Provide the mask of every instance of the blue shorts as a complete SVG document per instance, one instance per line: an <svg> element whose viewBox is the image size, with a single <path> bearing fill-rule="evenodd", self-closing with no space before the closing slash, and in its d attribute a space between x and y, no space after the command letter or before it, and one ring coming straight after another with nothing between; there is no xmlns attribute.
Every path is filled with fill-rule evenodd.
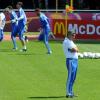
<svg viewBox="0 0 100 100"><path fill-rule="evenodd" d="M0 41L2 41L4 37L4 34L2 29L0 29Z"/></svg>
<svg viewBox="0 0 100 100"><path fill-rule="evenodd" d="M12 29L11 37L16 37L18 34L18 26L13 26Z"/></svg>
<svg viewBox="0 0 100 100"><path fill-rule="evenodd" d="M25 30L25 25L24 24L20 25L22 24L18 25L18 35L20 40L23 40L25 38L23 37Z"/></svg>

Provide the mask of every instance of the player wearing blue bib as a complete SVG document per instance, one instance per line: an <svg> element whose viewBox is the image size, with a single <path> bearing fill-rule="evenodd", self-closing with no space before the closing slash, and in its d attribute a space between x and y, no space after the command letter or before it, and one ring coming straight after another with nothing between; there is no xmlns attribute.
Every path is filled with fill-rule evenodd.
<svg viewBox="0 0 100 100"><path fill-rule="evenodd" d="M18 18L16 13L13 9L12 6L8 6L6 9L6 11L10 13L11 27L12 27L11 38L13 42L14 47L13 50L17 50L16 37L18 33Z"/></svg>
<svg viewBox="0 0 100 100"><path fill-rule="evenodd" d="M25 30L25 26L27 22L26 14L25 13L23 9L22 8L23 3L22 2L18 2L16 6L18 10L18 31L19 39L21 40L23 47L24 48L20 51L26 51L27 50L26 45L25 39L23 35L24 35Z"/></svg>
<svg viewBox="0 0 100 100"><path fill-rule="evenodd" d="M45 45L48 51L47 53L49 54L53 53L52 52L49 45L48 40L48 38L50 30L50 25L48 17L37 8L35 11L37 15L38 17L39 15L40 25L41 23L42 32L44 36L44 39L43 37Z"/></svg>

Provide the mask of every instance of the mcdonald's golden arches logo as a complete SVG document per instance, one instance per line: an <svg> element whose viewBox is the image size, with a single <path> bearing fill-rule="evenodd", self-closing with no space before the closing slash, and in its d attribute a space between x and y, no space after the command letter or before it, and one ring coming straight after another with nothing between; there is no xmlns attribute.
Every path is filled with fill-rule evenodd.
<svg viewBox="0 0 100 100"><path fill-rule="evenodd" d="M54 24L54 34L58 34L65 35L66 34L66 30L64 21L56 21Z"/></svg>

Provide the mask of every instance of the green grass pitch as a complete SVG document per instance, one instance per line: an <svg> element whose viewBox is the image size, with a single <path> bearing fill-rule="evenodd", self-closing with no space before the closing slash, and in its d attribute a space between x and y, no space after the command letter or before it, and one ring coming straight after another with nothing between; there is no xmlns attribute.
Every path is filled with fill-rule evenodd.
<svg viewBox="0 0 100 100"><path fill-rule="evenodd" d="M62 44L61 42L50 42L50 45L52 49L53 53L52 55L47 55L46 53L46 49L43 43L36 41L31 41L27 44L28 50L27 52L12 51L12 42L10 41L4 41L0 43L0 100L67 100L67 98L65 98L65 85L67 76L67 72L65 64L65 57L63 53ZM98 59L79 59L79 64L76 82L74 86L74 90L77 95L78 93L78 97L73 99L74 100L100 100L100 60ZM100 50L99 44L85 44L77 43L77 44L80 49L80 51L92 51L99 52ZM21 48L20 42L18 42L19 48Z"/></svg>

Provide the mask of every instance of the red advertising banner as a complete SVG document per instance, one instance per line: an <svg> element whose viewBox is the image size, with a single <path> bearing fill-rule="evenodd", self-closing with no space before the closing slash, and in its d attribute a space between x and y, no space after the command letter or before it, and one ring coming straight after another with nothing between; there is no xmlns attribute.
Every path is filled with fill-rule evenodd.
<svg viewBox="0 0 100 100"><path fill-rule="evenodd" d="M100 41L100 13L85 13L81 12L83 13L72 13L68 15L68 30L73 29L74 29L77 34L76 38L79 39L99 39ZM46 12L45 14L47 15L50 20L53 33L54 33L55 37L60 38L64 38L66 34L66 28L67 30L65 23L66 25L65 17L66 13L62 12L64 13L58 13L58 14L51 12L53 13ZM40 27L40 24L39 20L35 18L36 16L37 15L33 12L31 11L27 11L29 12L26 12L26 15L28 20L27 24L28 28L28 32L37 32ZM6 31L9 32L11 31L11 26L9 22L7 25L7 22L4 30L6 33ZM7 14L6 17L6 21L9 21L10 22L9 14Z"/></svg>
<svg viewBox="0 0 100 100"><path fill-rule="evenodd" d="M68 22L67 26L68 30L73 29L77 35L76 36L77 39L100 39L100 20L96 21L98 20L68 20ZM53 19L52 24L52 30L55 36L59 38L64 38L66 34L66 29L65 20L63 19Z"/></svg>

